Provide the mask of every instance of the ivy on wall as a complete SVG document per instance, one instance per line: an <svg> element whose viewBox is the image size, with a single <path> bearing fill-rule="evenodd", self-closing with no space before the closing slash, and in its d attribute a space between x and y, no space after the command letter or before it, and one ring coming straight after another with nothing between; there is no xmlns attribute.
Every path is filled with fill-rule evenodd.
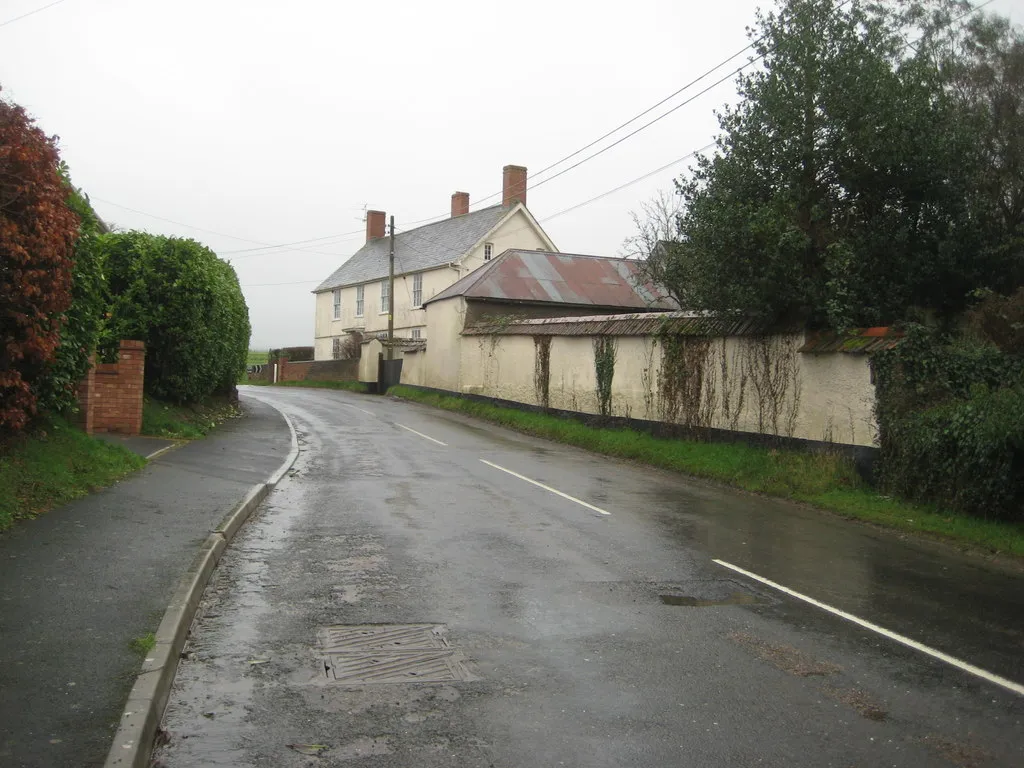
<svg viewBox="0 0 1024 768"><path fill-rule="evenodd" d="M596 393L600 414L609 417L612 413L612 386L615 368L617 340L611 336L602 335L594 337L593 342L595 371L596 377Z"/></svg>
<svg viewBox="0 0 1024 768"><path fill-rule="evenodd" d="M534 385L536 398L539 405L545 409L550 406L550 353L552 337L548 336L534 336L535 355Z"/></svg>

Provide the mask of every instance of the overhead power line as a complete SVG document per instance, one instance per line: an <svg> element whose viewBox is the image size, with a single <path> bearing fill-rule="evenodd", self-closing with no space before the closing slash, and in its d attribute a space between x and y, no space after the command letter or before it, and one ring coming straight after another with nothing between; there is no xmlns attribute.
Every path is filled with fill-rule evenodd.
<svg viewBox="0 0 1024 768"><path fill-rule="evenodd" d="M169 223L207 233L251 243L263 243L260 241L216 231L174 220L126 206L122 204L100 198L90 194L90 199L144 216Z"/></svg>
<svg viewBox="0 0 1024 768"><path fill-rule="evenodd" d="M0 23L0 28L4 27L8 25L46 10L50 8L65 2L65 0L55 0L55 1L18 16L7 20Z"/></svg>
<svg viewBox="0 0 1024 768"><path fill-rule="evenodd" d="M673 92L587 144L536 172L532 177L538 177L598 144L691 88L755 46L763 38L759 38L715 65ZM755 59L702 91L694 97L678 106L683 106L756 61ZM502 190L473 202L474 207L502 195ZM414 224L423 223L438 218L443 218L446 214L439 215L409 223ZM649 123L623 139L628 138L658 120ZM663 117L679 108L677 107L664 114ZM528 186L529 189L539 185Z"/></svg>
<svg viewBox="0 0 1024 768"><path fill-rule="evenodd" d="M282 244L270 244L266 242L213 230L164 217L101 198L90 195L90 199L144 216L209 234L250 243L256 243L262 247L257 248L226 251L217 251L219 255L225 255L255 251L264 251L270 249L281 248ZM289 245L300 244L321 241L357 233L341 233L343 234L332 235L284 244ZM343 256L341 254L331 253L302 248L295 248L298 250L310 253L335 257Z"/></svg>

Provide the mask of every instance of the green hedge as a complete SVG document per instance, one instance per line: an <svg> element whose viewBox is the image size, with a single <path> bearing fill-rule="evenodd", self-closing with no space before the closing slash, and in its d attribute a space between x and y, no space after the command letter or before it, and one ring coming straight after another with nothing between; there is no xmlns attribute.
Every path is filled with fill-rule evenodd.
<svg viewBox="0 0 1024 768"><path fill-rule="evenodd" d="M71 291L72 299L70 307L62 314L59 345L45 375L37 386L40 410L56 413L66 413L77 410L77 387L88 371L90 360L98 345L107 304L106 283L97 242L105 229L86 196L71 184L66 166L61 164L60 171L68 191L67 206L76 213L80 221L79 236L75 244Z"/></svg>
<svg viewBox="0 0 1024 768"><path fill-rule="evenodd" d="M890 424L889 445L884 458L884 477L887 488L906 497L985 518L1024 521L1024 387L1019 386L991 391L979 386L966 400L959 400L906 416Z"/></svg>
<svg viewBox="0 0 1024 768"><path fill-rule="evenodd" d="M1024 521L1024 360L987 344L950 341L919 327L911 328L903 345L875 356L873 362L876 378L876 406L880 443L880 477L884 489L909 499L984 518Z"/></svg>
<svg viewBox="0 0 1024 768"><path fill-rule="evenodd" d="M98 246L103 250L111 301L105 337L108 350L121 339L141 339L147 344L145 386L148 394L177 403L194 403L212 394L230 392L245 368L250 332L248 311L233 268L204 246L192 240L152 235L138 232L101 235Z"/></svg>

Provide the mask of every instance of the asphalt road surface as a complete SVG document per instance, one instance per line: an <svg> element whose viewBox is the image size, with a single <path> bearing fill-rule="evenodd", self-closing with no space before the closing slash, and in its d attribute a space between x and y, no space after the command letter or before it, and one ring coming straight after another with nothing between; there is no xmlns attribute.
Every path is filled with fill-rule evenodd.
<svg viewBox="0 0 1024 768"><path fill-rule="evenodd" d="M288 412L300 434L300 459L228 550L206 594L165 718L168 742L157 754L160 766L546 766L1024 766L1024 577L938 545L916 542L803 508L604 458L408 403L331 391L262 389L254 393ZM911 648L892 634L924 644Z"/></svg>

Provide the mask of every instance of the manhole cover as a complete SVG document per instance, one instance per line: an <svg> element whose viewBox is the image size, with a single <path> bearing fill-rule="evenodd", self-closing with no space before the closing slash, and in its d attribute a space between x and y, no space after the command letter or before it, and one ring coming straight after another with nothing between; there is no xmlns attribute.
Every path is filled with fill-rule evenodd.
<svg viewBox="0 0 1024 768"><path fill-rule="evenodd" d="M320 646L327 652L345 652L412 649L448 648L444 626L429 624L411 624L409 625L367 625L357 626L341 625L326 627L319 632Z"/></svg>
<svg viewBox="0 0 1024 768"><path fill-rule="evenodd" d="M377 683L442 682L466 681L474 679L465 666L462 654L449 646L443 626L428 624L388 625L334 626L325 628L319 632L320 643L325 655L323 662L325 673L329 680L348 685L360 685Z"/></svg>

